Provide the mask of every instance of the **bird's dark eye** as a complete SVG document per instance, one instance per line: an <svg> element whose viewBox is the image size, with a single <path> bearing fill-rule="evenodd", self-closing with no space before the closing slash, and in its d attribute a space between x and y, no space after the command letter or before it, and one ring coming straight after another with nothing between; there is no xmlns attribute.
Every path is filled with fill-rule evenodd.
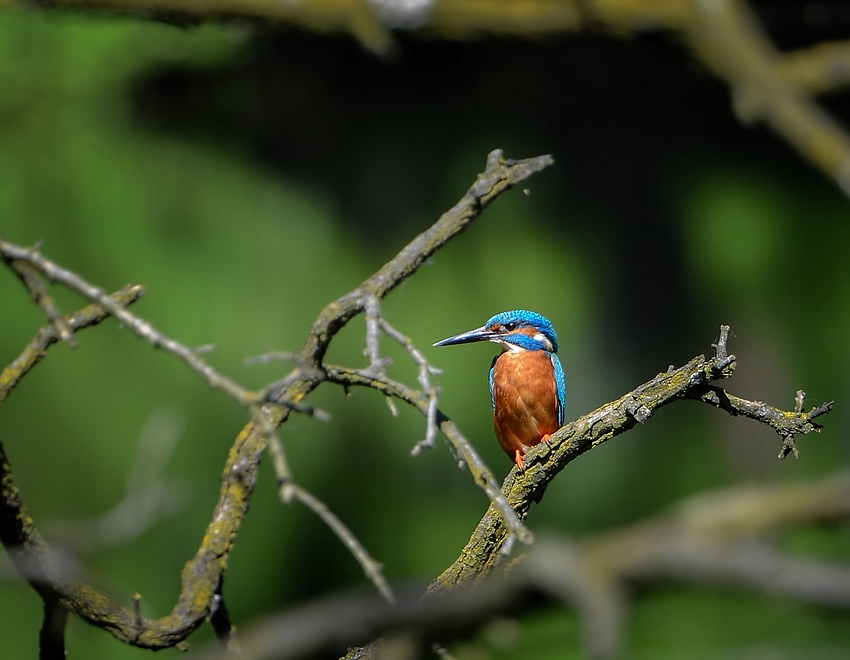
<svg viewBox="0 0 850 660"><path fill-rule="evenodd" d="M511 331L515 330L518 326L518 323L514 322L510 322L506 324L505 323L504 327L507 331Z"/></svg>

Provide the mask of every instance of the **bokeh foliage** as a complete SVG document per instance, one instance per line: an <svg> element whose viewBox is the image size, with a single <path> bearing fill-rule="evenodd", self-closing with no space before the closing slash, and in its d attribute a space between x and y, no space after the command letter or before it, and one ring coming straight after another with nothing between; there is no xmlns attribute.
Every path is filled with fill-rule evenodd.
<svg viewBox="0 0 850 660"><path fill-rule="evenodd" d="M353 45L211 25L187 29L135 20L57 13L3 12L0 26L0 233L16 243L43 241L43 253L107 289L138 281L150 289L135 310L185 344L216 344L210 360L224 372L253 386L281 375L281 366L245 367L244 356L298 348L311 321L324 304L356 285L456 199L480 170L487 150L502 145L516 158L553 151L559 166L499 201L469 230L387 300L384 313L420 346L479 324L496 311L525 306L548 315L558 329L568 381L568 416L575 417L709 346L721 322L732 324L740 367L731 387L741 395L788 407L798 386L808 390L811 404L837 399L822 436L801 441L801 462L774 460L781 442L766 429L685 403L575 462L551 487L529 525L579 535L641 518L688 494L744 479L812 479L846 465L848 377L850 207L847 200L764 134L744 138L724 115L711 130L733 135L719 147L708 138L685 146L659 134L655 153L652 131L666 119L644 120L633 88L630 108L610 110L618 77L572 85L558 130L495 111L448 126L444 114L412 102L404 110L417 123L400 144L439 145L439 157L418 161L404 156L374 118L346 119L347 106L331 90L318 118L347 126L326 163L309 162L305 172L256 155L255 142L179 121L165 127L137 119L138 91L167 70L215 87L218 77L269 57L276 39L294 40L325 62L349 58L375 86L375 68L406 67L369 60ZM218 475L230 443L247 417L240 408L111 321L80 334L77 351L58 345L2 408L0 431L25 501L38 524L98 515L120 501L139 435L152 413L166 408L186 423L166 473L185 482L193 497L187 509L126 545L83 556L88 578L125 600L139 590L147 616L165 615L177 595L179 570L196 548L218 492ZM325 387L311 401L334 414L330 424L295 416L281 431L297 478L341 515L395 580L432 578L453 560L487 504L466 474L457 470L445 444L413 460L408 451L424 432L423 420L406 409L395 419L375 392L344 393ZM775 649L850 650L846 616L748 594L673 588L640 594L627 635L631 657L718 657ZM272 471L266 469L232 557L225 594L236 623L363 580L358 567L326 528L304 510L279 506ZM491 436L486 372L493 348L424 349L444 369L442 404L500 475L510 467ZM545 610L515 625L503 622L457 650L463 657L580 658L577 615ZM40 621L40 601L27 585L0 582L2 657L33 657ZM8 364L44 321L14 277L0 275L0 360ZM432 193L414 198L395 223L369 230L369 201L340 189L340 163L348 163L345 176L393 199L407 176ZM625 172L605 172L581 144L597 144L601 162L639 162L616 149L626 146L654 155L645 207L629 206ZM551 72L493 67L471 83L473 90L518 95L535 84L543 95ZM146 652L122 646L104 633L73 621L67 644L75 657L139 658ZM803 529L787 542L792 547L848 560L846 534ZM363 365L361 322L335 340L329 360ZM622 58L633 47L651 58L683 57L668 46L593 42L591 55L609 47ZM311 89L310 102L321 104L322 82L298 83L315 69L289 59L294 91ZM231 79L218 101L223 109L252 102ZM416 372L399 349L388 346L395 375L413 381ZM534 57L561 61L574 42L534 46ZM441 44L410 44L411 59L435 54ZM405 106L405 95L387 86L388 103ZM70 310L83 302L58 291L59 304ZM664 86L645 77L654 95Z"/></svg>

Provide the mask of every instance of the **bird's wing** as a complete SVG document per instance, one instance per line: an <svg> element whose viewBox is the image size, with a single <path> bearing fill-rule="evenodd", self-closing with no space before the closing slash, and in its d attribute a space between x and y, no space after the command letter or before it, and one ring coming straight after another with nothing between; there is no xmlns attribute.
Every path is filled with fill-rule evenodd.
<svg viewBox="0 0 850 660"><path fill-rule="evenodd" d="M561 362L556 354L550 353L550 358L552 362L554 369L558 395L558 422L559 426L563 426L565 421L565 414L566 392L565 378ZM492 369L491 371L491 393L492 391Z"/></svg>
<svg viewBox="0 0 850 660"><path fill-rule="evenodd" d="M491 399L491 404L494 411L495 409L495 403L494 380L494 375L495 365L499 355L496 355L492 360L490 369L489 374L489 384Z"/></svg>

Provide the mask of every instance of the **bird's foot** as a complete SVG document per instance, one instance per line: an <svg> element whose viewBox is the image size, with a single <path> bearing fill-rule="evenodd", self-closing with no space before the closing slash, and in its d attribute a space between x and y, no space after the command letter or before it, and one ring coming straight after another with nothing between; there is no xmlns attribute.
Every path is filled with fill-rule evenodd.
<svg viewBox="0 0 850 660"><path fill-rule="evenodd" d="M548 446L550 445L550 441L551 435L547 433L542 436L541 441L543 443Z"/></svg>
<svg viewBox="0 0 850 660"><path fill-rule="evenodd" d="M518 448L515 452L515 462L520 472L524 473L526 468L524 461L524 453Z"/></svg>

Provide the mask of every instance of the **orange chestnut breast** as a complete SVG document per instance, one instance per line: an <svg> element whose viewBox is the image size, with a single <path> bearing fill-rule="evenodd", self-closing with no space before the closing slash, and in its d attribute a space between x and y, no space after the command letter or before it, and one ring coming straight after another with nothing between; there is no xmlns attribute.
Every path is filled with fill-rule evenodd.
<svg viewBox="0 0 850 660"><path fill-rule="evenodd" d="M523 457L529 448L545 440L559 428L559 406L556 380L551 359L545 351L506 351L496 358L493 369L494 428L499 444L520 469L524 469Z"/></svg>

